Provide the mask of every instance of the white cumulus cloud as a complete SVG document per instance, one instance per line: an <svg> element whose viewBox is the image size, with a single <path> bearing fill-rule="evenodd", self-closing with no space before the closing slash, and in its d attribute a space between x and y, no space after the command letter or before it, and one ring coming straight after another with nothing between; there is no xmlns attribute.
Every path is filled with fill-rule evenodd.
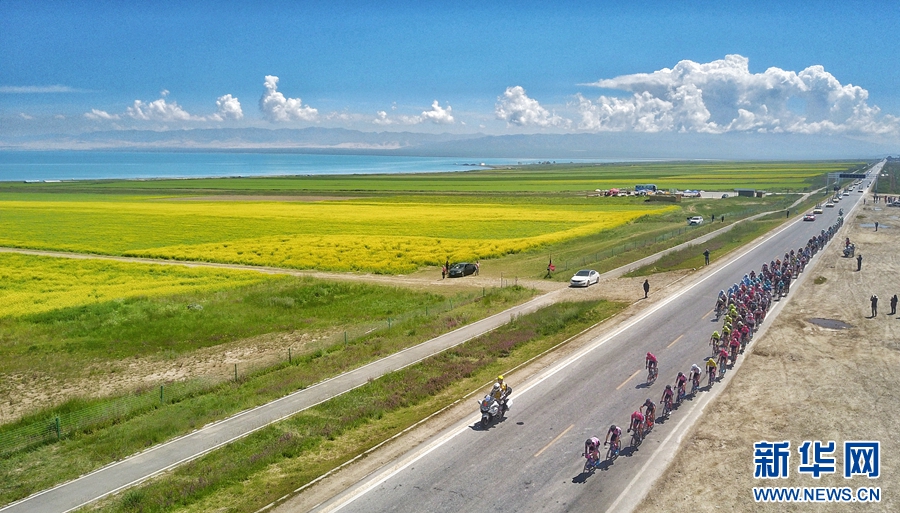
<svg viewBox="0 0 900 513"><path fill-rule="evenodd" d="M376 111L376 117L371 123L384 126L389 125L416 125L424 122L429 121L435 124L452 124L456 122L452 114L452 107L448 104L446 108L441 107L438 100L434 100L430 110L423 111L420 115L413 116L399 115L389 116L386 110ZM396 110L396 104L392 104L391 110Z"/></svg>
<svg viewBox="0 0 900 513"><path fill-rule="evenodd" d="M111 114L105 111L97 109L92 109L91 112L85 113L84 116L85 118L93 120L117 120L121 117L116 114Z"/></svg>
<svg viewBox="0 0 900 513"><path fill-rule="evenodd" d="M218 98L216 102L217 108L217 112L209 116L210 120L214 121L235 120L239 120L243 118L243 114L241 105L238 99L230 94L226 94Z"/></svg>
<svg viewBox="0 0 900 513"><path fill-rule="evenodd" d="M436 124L454 124L454 119L452 115L452 107L448 104L446 109L442 108L437 100L434 99L431 110L423 111L420 117L425 121L430 121Z"/></svg>
<svg viewBox="0 0 900 513"><path fill-rule="evenodd" d="M199 121L204 119L201 117L196 117L191 115L175 102L167 102L164 97L148 103L140 100L135 100L131 107L126 108L126 114L133 119L148 121ZM166 96L168 92L164 91L162 96Z"/></svg>
<svg viewBox="0 0 900 513"><path fill-rule="evenodd" d="M857 133L884 134L900 132L900 119L893 116L882 116L878 107L868 105L868 92L861 87L842 84L821 66L811 66L799 72L772 67L761 73L750 73L748 58L738 55L728 55L724 59L703 63L686 60L680 62L673 68L600 80L588 85L630 92L632 96L623 98L603 96L593 101L577 94L576 107L582 117L578 128L595 131L635 130L647 132L670 131L686 131L716 133L736 131L811 133Z"/></svg>
<svg viewBox="0 0 900 513"><path fill-rule="evenodd" d="M287 98L281 93L277 91L277 85L279 78L276 76L266 76L264 84L266 90L260 99L259 103L260 109L266 119L272 122L299 121L315 121L318 117L318 110L307 105L303 105L300 98Z"/></svg>
<svg viewBox="0 0 900 513"><path fill-rule="evenodd" d="M502 96L498 97L498 102L495 107L496 118L506 121L508 125L549 127L554 126L566 126L570 125L570 120L561 117L541 106L538 101L529 97L521 86L508 87Z"/></svg>

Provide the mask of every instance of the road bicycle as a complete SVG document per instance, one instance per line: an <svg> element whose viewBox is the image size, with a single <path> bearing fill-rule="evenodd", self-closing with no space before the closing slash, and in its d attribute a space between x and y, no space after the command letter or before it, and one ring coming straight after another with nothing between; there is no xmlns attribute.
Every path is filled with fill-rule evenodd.
<svg viewBox="0 0 900 513"><path fill-rule="evenodd" d="M618 440L604 445L609 445L609 448L607 452L606 459L609 461L614 461L618 457L619 453L619 441Z"/></svg>

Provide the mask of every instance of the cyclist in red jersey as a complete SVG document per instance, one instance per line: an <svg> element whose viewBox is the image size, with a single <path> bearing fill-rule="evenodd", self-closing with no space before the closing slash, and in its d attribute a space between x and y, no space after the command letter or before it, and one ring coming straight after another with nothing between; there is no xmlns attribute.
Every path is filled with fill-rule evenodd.
<svg viewBox="0 0 900 513"><path fill-rule="evenodd" d="M627 431L628 432L634 431L640 435L643 435L642 431L644 420L644 415L639 411L635 411L631 416L631 422L630 426Z"/></svg>
<svg viewBox="0 0 900 513"><path fill-rule="evenodd" d="M645 359L646 364L645 366L648 370L651 369L657 368L658 362L656 357L651 352L647 352L646 357L646 361Z"/></svg>
<svg viewBox="0 0 900 513"><path fill-rule="evenodd" d="M674 393L672 389L671 385L666 385L666 389L664 391L661 399L661 403L668 406L669 409L671 409L672 401Z"/></svg>

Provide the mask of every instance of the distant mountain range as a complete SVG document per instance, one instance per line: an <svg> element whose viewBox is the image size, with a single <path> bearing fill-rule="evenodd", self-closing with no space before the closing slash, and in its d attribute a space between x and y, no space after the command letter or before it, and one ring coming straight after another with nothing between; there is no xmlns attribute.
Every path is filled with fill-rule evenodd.
<svg viewBox="0 0 900 513"><path fill-rule="evenodd" d="M312 127L301 129L227 128L160 131L123 130L90 132L77 135L61 135L0 140L0 149L15 150L228 151L269 151L341 154L347 153L463 157L549 159L739 159L743 160L877 158L898 152L897 146L839 136L737 133L718 134L613 132L569 134L533 134L493 136L481 134L431 134L407 132L367 132L337 128Z"/></svg>

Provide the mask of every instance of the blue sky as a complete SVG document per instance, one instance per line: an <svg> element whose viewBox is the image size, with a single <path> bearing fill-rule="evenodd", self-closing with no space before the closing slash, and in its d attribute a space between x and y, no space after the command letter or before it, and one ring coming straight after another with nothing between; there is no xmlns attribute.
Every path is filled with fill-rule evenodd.
<svg viewBox="0 0 900 513"><path fill-rule="evenodd" d="M889 2L387 2L383 3L344 1L288 2L162 1L96 2L3 0L0 9L0 137L117 129L172 129L223 126L293 127L324 126L374 131L387 130L494 134L548 132L659 131L837 133L849 136L900 142L900 39L891 31L900 21L900 4Z"/></svg>

